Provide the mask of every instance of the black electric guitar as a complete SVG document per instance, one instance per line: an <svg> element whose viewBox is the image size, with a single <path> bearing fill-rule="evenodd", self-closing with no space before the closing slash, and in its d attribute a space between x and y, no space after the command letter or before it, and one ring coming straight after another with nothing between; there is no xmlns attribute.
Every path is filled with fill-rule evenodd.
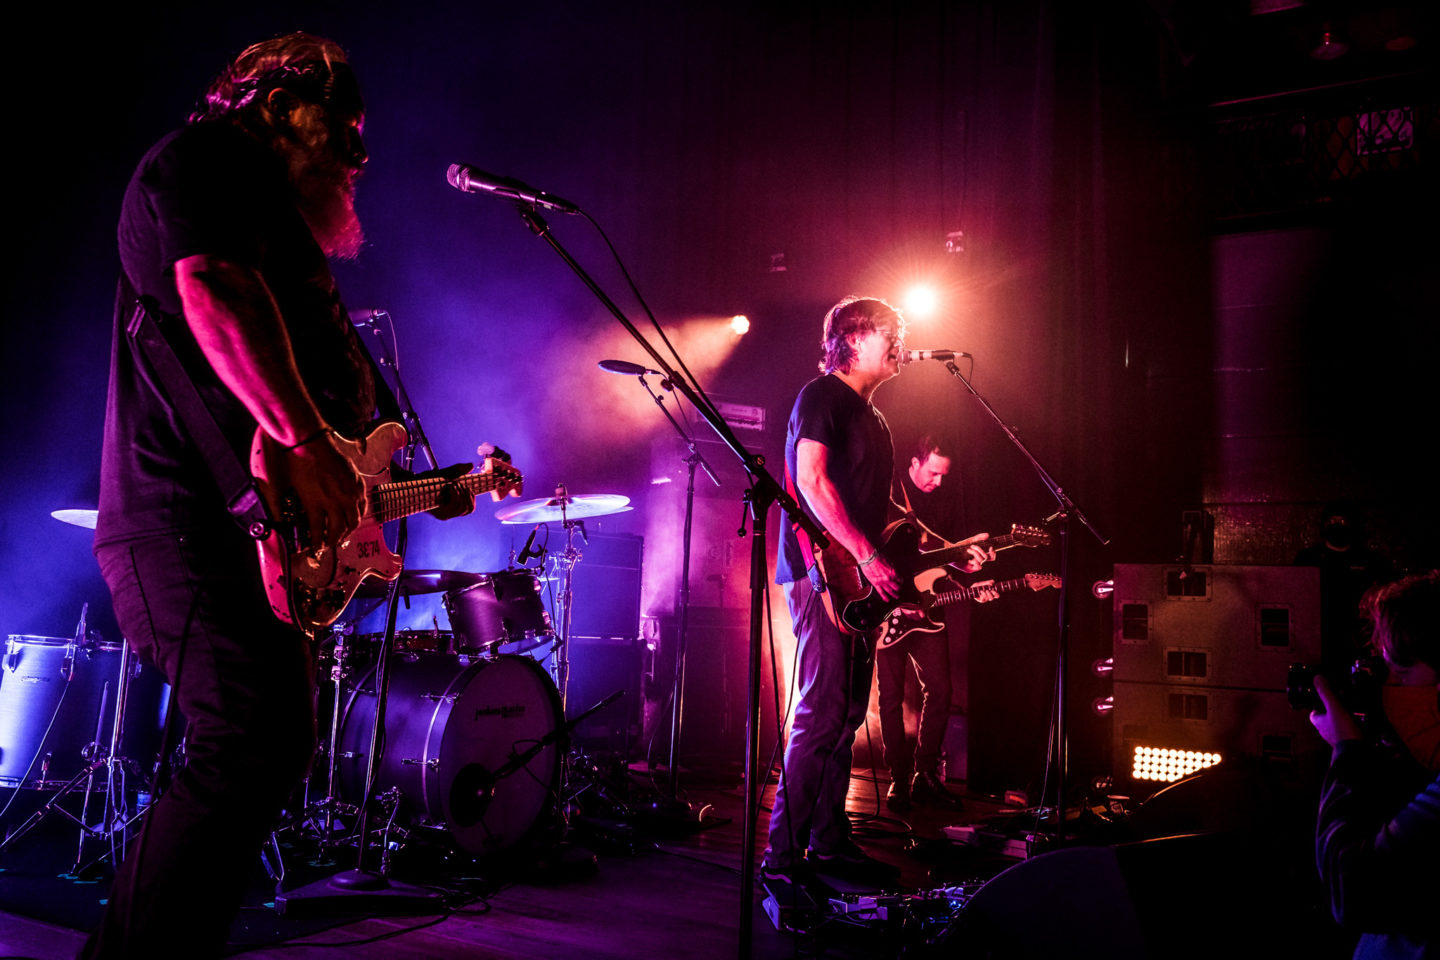
<svg viewBox="0 0 1440 960"><path fill-rule="evenodd" d="M951 588L922 594L918 607L903 607L895 609L888 615L878 636L877 649L884 649L902 641L914 633L932 633L944 629L945 621L933 619L936 611L961 602L975 600L987 586L1002 594L1024 588L1037 592L1049 588L1059 588L1062 581L1058 575L1030 573L1022 577L980 585L965 586L955 585Z"/></svg>
<svg viewBox="0 0 1440 960"><path fill-rule="evenodd" d="M258 428L251 449L250 468L276 527L257 543L263 584L274 615L308 633L333 624L363 581L371 577L392 581L401 573L402 559L385 544L382 523L434 509L448 485L455 482L473 494L490 493L495 500L521 492L523 477L501 456L488 457L478 470L455 480L431 477L391 482L390 477L391 458L408 441L404 426L385 421L360 441L332 435L331 444L350 461L364 484L364 502L358 527L333 541L309 544L303 510L289 486L290 466L295 454Z"/></svg>
<svg viewBox="0 0 1440 960"><path fill-rule="evenodd" d="M1013 524L1010 533L982 540L973 538L932 551L920 551L921 530L911 520L902 518L885 528L880 550L896 570L900 579L900 593L895 599L885 600L865 578L863 571L848 550L833 541L817 558L827 589L825 596L826 610L841 631L847 634L865 634L881 625L896 607L921 608L925 596L937 580L946 575L945 565L968 562L971 544L998 551L1017 546L1038 547L1050 544L1050 535L1040 528Z"/></svg>

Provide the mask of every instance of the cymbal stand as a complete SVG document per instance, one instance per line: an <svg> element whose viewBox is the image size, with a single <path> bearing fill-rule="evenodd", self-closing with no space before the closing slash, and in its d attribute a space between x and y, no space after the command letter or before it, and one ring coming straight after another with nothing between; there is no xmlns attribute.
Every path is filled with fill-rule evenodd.
<svg viewBox="0 0 1440 960"><path fill-rule="evenodd" d="M668 798L672 805L681 806L678 796L678 753L683 730L683 704L690 595L690 569L696 468L702 468L715 486L719 487L720 483L713 470L698 449L694 439L664 404L663 396L652 390L646 378L646 370L636 377L687 447L689 454L684 460L687 466L687 480L682 545L682 559L676 632L676 654L671 699L671 718L668 760ZM664 390L672 389L668 381L662 381L661 385Z"/></svg>
<svg viewBox="0 0 1440 960"><path fill-rule="evenodd" d="M567 696L569 669L568 653L573 609L573 570L584 555L576 548L574 540L577 529L584 543L589 544L583 520L570 520L567 514L568 492L564 484L558 484L555 495L561 509L561 523L566 532L566 545L563 553L554 558L555 570L561 573L561 589L556 601L559 608L558 625L559 633L552 670L560 698L563 718L568 702Z"/></svg>

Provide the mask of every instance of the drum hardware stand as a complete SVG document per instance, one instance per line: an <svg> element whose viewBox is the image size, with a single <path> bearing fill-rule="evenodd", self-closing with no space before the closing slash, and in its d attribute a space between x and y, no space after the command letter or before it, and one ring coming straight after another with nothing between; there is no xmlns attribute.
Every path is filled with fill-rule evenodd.
<svg viewBox="0 0 1440 960"><path fill-rule="evenodd" d="M109 683L104 686L98 715L95 740L86 749L91 762L60 789L54 796L0 843L0 853L27 834L53 812L80 826L76 857L70 873L76 877L125 848L129 829L149 810L149 803L131 812L126 801L126 768L134 763L121 755L125 709L134 662L129 643L122 643L115 699L115 714L112 722L108 749L101 746L104 714L108 705ZM100 819L94 824L89 822L90 801L100 772L104 771L104 804ZM78 817L63 807L60 802L73 791L82 786L84 796ZM90 862L85 862L86 841L93 838L106 842L110 849ZM85 637L87 603L82 610L77 636ZM67 667L67 682L73 674L73 659ZM114 841L119 834L119 847Z"/></svg>
<svg viewBox="0 0 1440 960"><path fill-rule="evenodd" d="M690 599L690 569L696 469L701 467L717 488L721 485L713 470L698 449L693 438L665 405L663 395L655 393L646 379L646 374L659 373L637 365L624 365L616 361L602 361L600 367L615 372L633 373L689 450L689 455L683 459L687 467L687 480L682 545L682 564L677 616L674 676L671 697L670 740L668 756L668 794L665 798L665 812L688 817L690 805L679 798L678 774L679 766L679 746L683 731L684 684ZM662 380L661 385L665 391L673 389L668 380Z"/></svg>
<svg viewBox="0 0 1440 960"><path fill-rule="evenodd" d="M379 768L379 751L383 750L384 716L389 683L389 664L394 644L402 578L398 575L390 585L386 623L375 671L376 700L364 784L364 796L359 800L356 866L292 891L276 892L276 911L283 916L288 906L301 902L315 904L361 897L362 902L350 904L378 910L399 906L405 913L418 906L422 910L439 909L441 894L389 878L389 856L383 856L380 873L364 870L365 851L369 841L370 792ZM423 452L431 469L438 469L436 458L403 384L394 352L376 325L376 318L391 316L382 310L372 311L359 325L374 333L382 354L376 364L390 370L395 399L409 438L402 455L402 468L411 469L417 448ZM399 519L395 553L404 559L408 542L408 517ZM332 743L330 791L333 799L336 746ZM340 691L337 684L337 711Z"/></svg>
<svg viewBox="0 0 1440 960"><path fill-rule="evenodd" d="M766 546L768 509L777 502L786 510L787 517L807 534L818 551L830 544L824 532L806 515L765 466L765 457L750 452L700 389L674 369L605 292L562 245L539 212L539 207L560 208L550 198L542 197L513 198L522 222L553 249L657 364L672 389L680 392L732 451L750 477L750 489L747 495L753 523L751 549L750 582L749 679L747 714L747 748L745 761L746 801L741 858L741 885L738 907L738 955L747 959L752 952L755 887L755 821L759 798L759 737L761 656L764 601L768 588ZM678 361L679 354L665 341ZM566 212L582 212L572 206ZM643 300L632 282L631 289Z"/></svg>

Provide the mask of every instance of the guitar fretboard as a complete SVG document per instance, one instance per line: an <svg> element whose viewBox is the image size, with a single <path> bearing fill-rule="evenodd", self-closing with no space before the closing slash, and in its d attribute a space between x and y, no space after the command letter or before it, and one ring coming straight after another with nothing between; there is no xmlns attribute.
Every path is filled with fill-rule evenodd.
<svg viewBox="0 0 1440 960"><path fill-rule="evenodd" d="M1001 594L1027 587L1032 577L1021 577L990 584L958 587L953 590L934 592L934 604L943 606L976 599L984 587L992 587Z"/></svg>
<svg viewBox="0 0 1440 960"><path fill-rule="evenodd" d="M472 493L479 495L513 484L519 480L519 474L508 468L494 467L491 472L467 474L452 481L440 477L426 478L380 484L371 489L367 514L382 523L434 509L438 504L442 491L451 483L458 483Z"/></svg>

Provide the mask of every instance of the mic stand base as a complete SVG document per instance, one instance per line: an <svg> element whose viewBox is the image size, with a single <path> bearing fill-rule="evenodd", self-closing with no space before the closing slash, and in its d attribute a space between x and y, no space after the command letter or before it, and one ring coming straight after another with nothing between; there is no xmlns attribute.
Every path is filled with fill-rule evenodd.
<svg viewBox="0 0 1440 960"><path fill-rule="evenodd" d="M444 909L444 894L364 870L350 869L284 892L277 892L274 902L277 914L282 916L313 915L324 913L363 913L377 915L405 915L437 913Z"/></svg>

